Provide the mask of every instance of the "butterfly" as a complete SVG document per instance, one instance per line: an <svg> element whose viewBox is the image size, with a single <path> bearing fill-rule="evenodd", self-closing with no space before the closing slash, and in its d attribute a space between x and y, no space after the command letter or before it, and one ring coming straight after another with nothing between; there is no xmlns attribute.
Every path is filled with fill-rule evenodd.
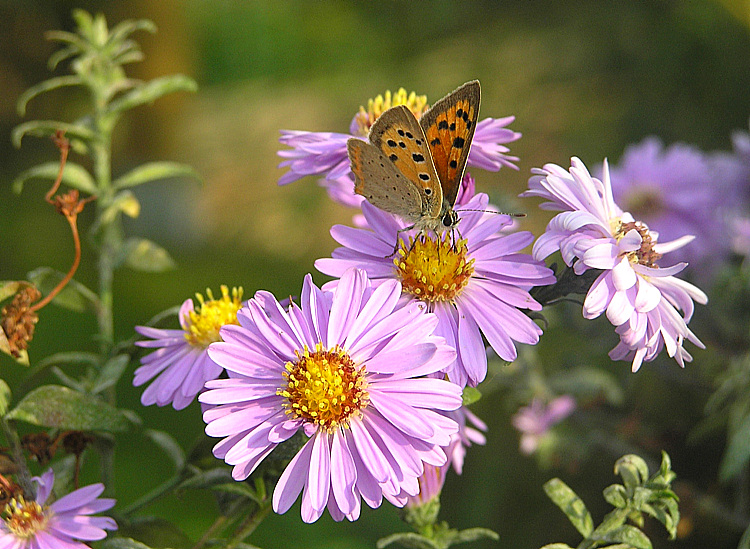
<svg viewBox="0 0 750 549"><path fill-rule="evenodd" d="M388 109L372 124L368 142L354 138L348 140L347 145L351 168L355 176L355 193L362 195L373 205L385 211L399 216L412 225L401 230L417 229L422 232L431 231L439 235L445 230L454 229L460 220L453 209L464 172L477 122L480 100L480 83L475 80L464 84L435 103L418 121L409 109L402 105Z"/></svg>

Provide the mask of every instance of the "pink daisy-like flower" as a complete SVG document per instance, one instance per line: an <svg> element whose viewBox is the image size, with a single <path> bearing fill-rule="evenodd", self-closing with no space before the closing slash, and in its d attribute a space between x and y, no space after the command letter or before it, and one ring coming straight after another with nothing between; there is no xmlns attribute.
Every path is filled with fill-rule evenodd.
<svg viewBox="0 0 750 549"><path fill-rule="evenodd" d="M350 133L317 132L282 130L279 142L291 148L279 151L278 155L285 159L278 167L291 169L279 178L279 185L284 185L310 175L324 176L320 184L325 187L333 200L350 207L358 207L364 198L354 194L354 180L347 153L347 141L352 137L366 139L370 128L383 111L394 106L406 105L418 119L427 109L426 96L417 96L413 91L410 95L402 88L393 96L389 93L368 101L368 110L361 106L350 125ZM490 171L497 171L504 166L517 169L518 157L509 155L507 144L519 139L521 134L507 128L516 118L512 116L494 119L487 118L478 122L473 139L467 165L481 168Z"/></svg>
<svg viewBox="0 0 750 549"><path fill-rule="evenodd" d="M5 508L0 524L0 549L88 549L88 545L81 542L104 539L107 535L106 530L117 530L117 525L111 517L90 516L109 509L115 505L115 499L97 498L104 491L104 485L100 484L89 485L74 491L48 505L46 503L54 485L54 472L50 469L40 477L32 477L37 486L37 494L33 501L20 496L12 499Z"/></svg>
<svg viewBox="0 0 750 549"><path fill-rule="evenodd" d="M703 345L687 326L694 309L693 300L704 305L708 299L700 289L675 277L687 264L681 263L662 269L656 264L661 255L685 245L693 239L689 236L665 243L657 243L658 234L619 208L613 200L608 167L605 160L602 179L593 178L580 160L573 157L570 171L551 163L534 170L535 175L529 180L529 189L520 196L536 196L548 200L539 207L550 210L564 210L550 221L545 232L534 244L533 256L542 260L559 249L566 264L573 267L576 274L581 274L590 268L603 270L591 287L584 301L583 314L586 319L596 318L604 312L620 337L620 343L608 353L613 360L632 360L632 371L637 371L643 362L653 360L663 348L682 366L693 358L683 347L685 338L703 349Z"/></svg>
<svg viewBox="0 0 750 549"><path fill-rule="evenodd" d="M237 310L241 307L242 289L234 288L230 296L227 286L221 286L222 297L215 300L211 291L207 289L208 301L200 294L195 294L200 304L196 309L192 299L188 299L182 304L178 316L182 329L160 329L139 325L134 329L140 334L152 339L135 342L138 347L158 349L141 359L142 366L135 370L134 386L140 386L150 380L155 379L141 396L141 404L164 406L170 404L178 411L187 407L204 387L206 381L215 379L222 373L222 368L214 363L208 355L207 348L212 343L221 340L219 330L225 324L237 324Z"/></svg>
<svg viewBox="0 0 750 549"><path fill-rule="evenodd" d="M407 497L407 507L416 507L424 504L439 496L445 482L446 475L451 465L457 474L461 475L467 449L474 443L481 445L486 444L486 439L482 432L487 430L487 425L466 407L463 406L457 410L445 414L459 424L459 431L451 437L451 441L445 449L448 459L444 465L438 466L426 464L423 475L419 479L420 491L418 495Z"/></svg>
<svg viewBox="0 0 750 549"><path fill-rule="evenodd" d="M512 419L512 425L521 432L520 449L525 454L532 454L538 447L540 442L553 426L559 423L572 414L576 406L574 398L569 395L562 395L545 404L539 399L534 399L529 406L521 407Z"/></svg>
<svg viewBox="0 0 750 549"><path fill-rule="evenodd" d="M421 302L440 319L436 333L457 350L457 358L443 370L454 384L475 386L485 378L487 371L487 360L483 335L501 358L510 362L518 356L514 342L536 344L542 331L521 309L540 310L542 306L529 295L530 287L555 283L554 275L543 263L520 251L534 240L530 232L497 233L511 223L509 216L487 214L488 196L480 193L470 198L458 209L460 238L452 240L447 232L439 240L432 235L400 230L408 226L400 219L363 201L362 210L369 229L358 229L339 225L332 227L331 234L343 247L334 250L331 258L319 259L315 264L318 270L332 276L340 276L350 267L364 268L375 285L394 279L401 281L403 289L402 302ZM404 235L395 259L393 252L397 234ZM335 287L339 281L332 281L323 288Z"/></svg>
<svg viewBox="0 0 750 549"><path fill-rule="evenodd" d="M327 507L334 520L358 519L362 499L372 508L378 507L384 498L402 507L408 495L417 495L425 463L437 466L446 462L444 449L459 426L442 413L461 407L461 388L447 381L428 377L455 359L455 351L433 333L439 320L416 305L399 308L400 286L396 280L373 288L364 271L352 269L343 274L340 284L333 293L317 289L309 275L305 278L299 307L293 302L285 311L268 292L259 292L238 313L239 326L226 326L220 331L224 341L210 346L209 355L228 372L229 378L208 382L199 400L208 407L204 414L208 436L224 437L214 448L214 455L233 466L233 478L243 481L274 448L301 430L309 439L291 461L277 483L273 496L273 508L278 513L287 512L302 491L302 517L305 522L316 521Z"/></svg>

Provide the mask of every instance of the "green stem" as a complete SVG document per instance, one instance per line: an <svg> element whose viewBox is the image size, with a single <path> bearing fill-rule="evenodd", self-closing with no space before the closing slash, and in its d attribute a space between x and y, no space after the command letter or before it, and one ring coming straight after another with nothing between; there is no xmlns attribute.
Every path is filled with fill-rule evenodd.
<svg viewBox="0 0 750 549"><path fill-rule="evenodd" d="M269 513L271 509L271 499L269 498L260 503L256 512L248 516L238 529L233 537L224 548L226 549L233 549L254 532L257 527Z"/></svg>
<svg viewBox="0 0 750 549"><path fill-rule="evenodd" d="M178 473L165 482L155 488L137 500L121 511L121 513L127 516L163 496L170 490L179 484L184 478Z"/></svg>

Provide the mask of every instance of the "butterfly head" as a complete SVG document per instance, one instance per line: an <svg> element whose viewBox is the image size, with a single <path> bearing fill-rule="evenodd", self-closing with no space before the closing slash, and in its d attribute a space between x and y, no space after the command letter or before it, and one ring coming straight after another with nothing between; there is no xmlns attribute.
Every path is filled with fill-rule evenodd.
<svg viewBox="0 0 750 549"><path fill-rule="evenodd" d="M457 226L460 220L457 212L450 207L449 207L443 211L441 217L441 221L444 229L452 229Z"/></svg>

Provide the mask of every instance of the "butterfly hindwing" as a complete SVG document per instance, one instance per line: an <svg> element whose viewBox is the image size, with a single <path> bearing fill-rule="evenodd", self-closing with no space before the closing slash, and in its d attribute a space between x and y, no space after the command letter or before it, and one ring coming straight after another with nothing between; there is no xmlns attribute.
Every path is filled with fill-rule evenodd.
<svg viewBox="0 0 750 549"><path fill-rule="evenodd" d="M353 138L348 140L347 146L352 170L355 176L355 192L363 196L373 205L385 211L398 215L411 222L415 222L422 217L422 201L420 189L394 166L392 162L375 146L359 139Z"/></svg>
<svg viewBox="0 0 750 549"><path fill-rule="evenodd" d="M409 109L402 105L390 109L384 112L373 125L370 132L369 139L395 167L400 172L419 189L422 202L422 215L432 218L438 217L443 201L442 188L421 126Z"/></svg>
<svg viewBox="0 0 750 549"><path fill-rule="evenodd" d="M444 199L451 207L455 202L469 153L478 118L480 99L480 87L478 81L472 81L463 85L437 102L422 117L420 121L430 149L435 167L441 183Z"/></svg>

